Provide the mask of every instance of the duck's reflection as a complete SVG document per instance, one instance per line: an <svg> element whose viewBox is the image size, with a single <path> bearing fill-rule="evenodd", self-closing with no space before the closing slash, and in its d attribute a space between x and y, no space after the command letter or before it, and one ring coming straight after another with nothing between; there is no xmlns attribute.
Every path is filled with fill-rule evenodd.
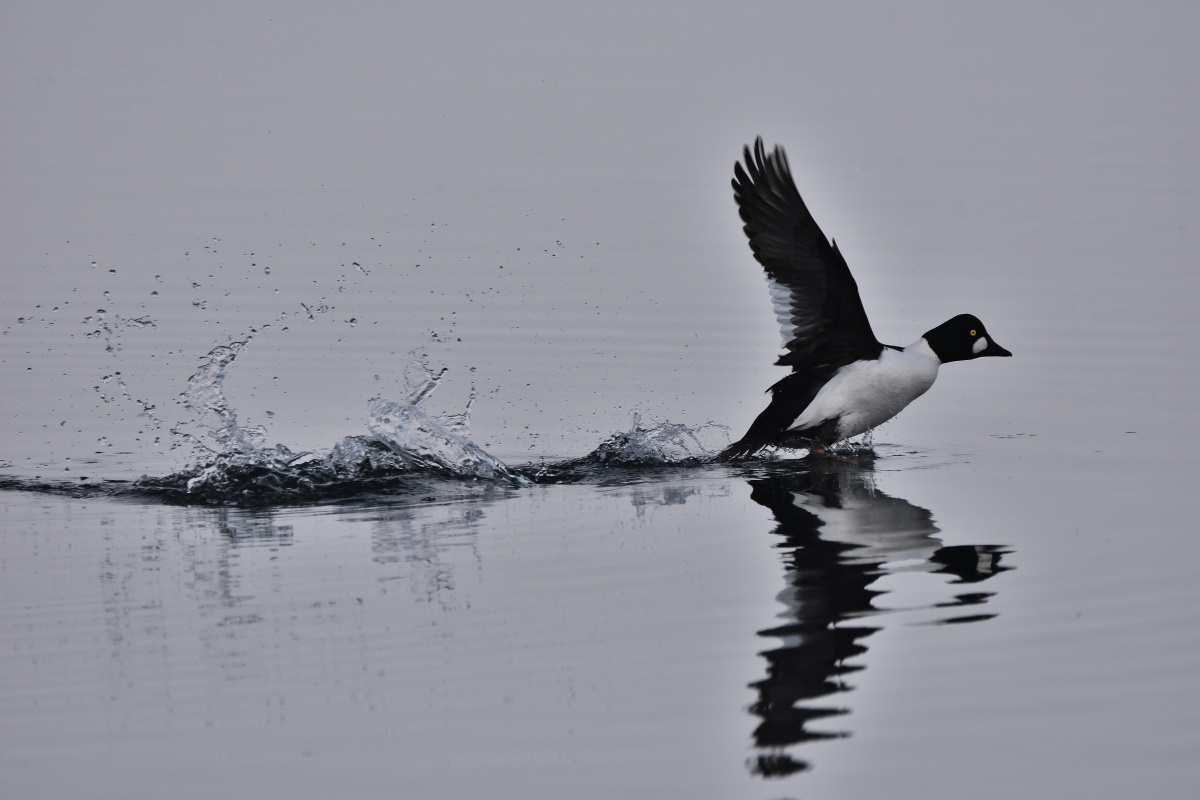
<svg viewBox="0 0 1200 800"><path fill-rule="evenodd" d="M773 534L784 538L776 545L785 551L786 587L778 597L785 607L782 624L759 632L760 636L779 641L777 646L760 654L767 660L766 677L750 685L759 695L749 711L761 719L753 734L757 753L748 764L752 772L767 777L783 776L808 768L808 764L789 753L789 748L809 741L848 736L848 732L812 729L813 721L848 713L829 696L851 690L842 677L865 667L846 661L867 651L866 639L884 625L874 601L882 592L871 587L884 575L905 570L952 574L952 584L977 584L1008 568L1000 560L1007 551L996 545L943 546L930 511L874 489L874 474L868 465L815 464L811 471L750 480L752 499L771 510L777 524ZM955 593L951 589L945 601L934 604L934 610L983 604L991 594L977 591ZM963 614L939 611L931 623L976 622L994 616L986 613Z"/></svg>

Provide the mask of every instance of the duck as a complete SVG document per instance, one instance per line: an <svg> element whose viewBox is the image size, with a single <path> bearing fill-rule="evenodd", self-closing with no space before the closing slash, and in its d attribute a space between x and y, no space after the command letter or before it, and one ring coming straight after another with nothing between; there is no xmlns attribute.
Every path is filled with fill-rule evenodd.
<svg viewBox="0 0 1200 800"><path fill-rule="evenodd" d="M905 348L881 343L873 332L854 278L835 241L827 239L809 211L795 185L784 149L778 145L768 153L760 136L752 148L745 146L742 161L735 163L732 187L751 251L765 271L772 304L781 329L784 351L775 363L793 371L768 389L772 399L741 438L718 454L718 461L749 459L767 447L804 448L817 455L829 455L834 444L864 433L886 422L931 388L942 364L988 357L1012 357L1012 353L997 343L977 316L961 313L931 329Z"/></svg>

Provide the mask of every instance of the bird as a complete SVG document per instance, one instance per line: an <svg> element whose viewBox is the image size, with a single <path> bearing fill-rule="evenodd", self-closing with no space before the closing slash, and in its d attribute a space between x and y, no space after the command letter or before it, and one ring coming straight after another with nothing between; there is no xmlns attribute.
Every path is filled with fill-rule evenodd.
<svg viewBox="0 0 1200 800"><path fill-rule="evenodd" d="M907 347L881 344L873 333L854 278L835 241L828 240L805 205L793 179L784 149L777 145L768 153L760 136L734 167L734 195L753 256L765 270L770 294L786 351L775 363L793 371L768 389L772 398L742 438L719 453L717 461L743 460L770 446L807 449L819 455L829 455L831 445L866 432L891 419L933 385L942 364L985 357L1009 357L1013 354L996 342L976 315L960 314L931 329Z"/></svg>

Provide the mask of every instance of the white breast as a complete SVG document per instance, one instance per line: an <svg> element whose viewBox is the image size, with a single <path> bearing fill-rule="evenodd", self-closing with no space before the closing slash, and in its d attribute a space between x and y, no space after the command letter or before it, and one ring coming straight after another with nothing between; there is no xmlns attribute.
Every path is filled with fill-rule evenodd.
<svg viewBox="0 0 1200 800"><path fill-rule="evenodd" d="M933 385L941 362L923 338L901 350L886 349L878 360L858 361L842 367L791 425L790 430L805 430L831 419L839 419L838 438L843 439L863 433L890 419Z"/></svg>

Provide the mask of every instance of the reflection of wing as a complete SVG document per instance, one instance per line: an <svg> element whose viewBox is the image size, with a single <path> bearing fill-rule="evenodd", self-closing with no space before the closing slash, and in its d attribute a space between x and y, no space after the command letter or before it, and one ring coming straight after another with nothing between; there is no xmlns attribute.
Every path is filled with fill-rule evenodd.
<svg viewBox="0 0 1200 800"><path fill-rule="evenodd" d="M753 152L747 147L744 153L745 167L735 163L734 193L753 254L766 271L770 293L787 352L776 363L792 366L794 371L829 373L852 361L878 357L884 347L876 340L859 297L857 285L835 243L830 244L807 209L795 185L784 152L779 146L767 155L761 137L756 140Z"/></svg>

